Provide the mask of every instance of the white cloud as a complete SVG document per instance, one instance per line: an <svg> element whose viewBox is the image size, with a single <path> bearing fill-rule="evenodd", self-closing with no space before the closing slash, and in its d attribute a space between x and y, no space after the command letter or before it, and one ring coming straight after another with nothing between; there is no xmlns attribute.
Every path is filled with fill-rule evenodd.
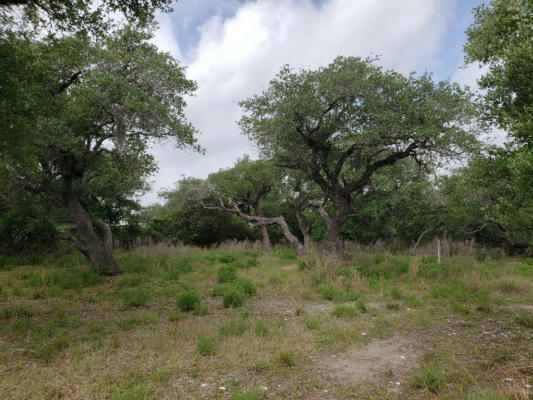
<svg viewBox="0 0 533 400"><path fill-rule="evenodd" d="M224 20L219 16L213 16L200 27L200 40L185 62L188 66L188 76L198 82L199 88L195 98L190 99L187 114L194 125L201 131L200 142L207 150L206 156L193 156L159 147L153 149L161 170L155 178L154 192L175 182L181 174L202 177L220 168L231 166L237 157L254 151L248 139L241 135L236 124L240 117L240 110L236 102L261 91L285 63L295 67L314 68L330 63L337 55L366 57L373 54L382 56L380 64L407 74L412 70L425 71L435 62L446 28L446 23L453 10L448 0L329 0L318 8L309 0L257 0L240 6L234 17ZM146 203L154 201L157 197L153 193L144 197ZM178 46L172 54L180 55Z"/></svg>

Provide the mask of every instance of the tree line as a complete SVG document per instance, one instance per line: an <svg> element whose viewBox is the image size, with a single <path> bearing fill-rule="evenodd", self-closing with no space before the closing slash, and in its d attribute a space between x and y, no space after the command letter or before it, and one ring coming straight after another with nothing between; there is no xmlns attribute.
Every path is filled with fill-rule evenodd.
<svg viewBox="0 0 533 400"><path fill-rule="evenodd" d="M149 189L148 178L158 168L147 147L153 141L167 140L178 148L204 152L197 142L197 131L186 118L184 97L197 89L177 60L149 43L154 27L154 10L168 11L168 1L123 2L103 1L93 8L90 1L62 2L50 1L13 1L0 5L1 130L0 151L0 241L3 253L16 253L51 247L59 241L68 241L84 254L97 273L113 275L121 272L113 257L113 239L126 244L139 237L207 246L229 239L261 240L266 250L280 241L292 246L303 256L314 241L338 260L344 257L343 241L348 239L368 243L384 238L408 245L422 238L445 234L456 239L469 239L525 253L532 251L533 216L532 91L532 9L530 2L519 0L495 0L474 10L475 22L467 29L466 63L482 63L489 68L479 83L484 92L482 98L451 81L435 81L430 73L404 75L381 68L375 58L337 57L326 67L299 70L284 65L263 92L241 101L242 117L238 125L260 152L257 161L245 155L230 168L211 174L207 179L185 178L163 194L164 203L141 208L134 196ZM496 126L510 135L506 146L494 147L479 141L480 134ZM126 22L118 23L105 17L108 10L122 12Z"/></svg>

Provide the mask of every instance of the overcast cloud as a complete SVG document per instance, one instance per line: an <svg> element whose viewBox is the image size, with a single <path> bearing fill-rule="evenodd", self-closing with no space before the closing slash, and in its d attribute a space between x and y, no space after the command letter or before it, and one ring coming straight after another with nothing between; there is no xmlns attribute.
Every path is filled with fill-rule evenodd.
<svg viewBox="0 0 533 400"><path fill-rule="evenodd" d="M237 101L262 91L284 63L295 67L314 68L330 63L337 55L366 57L380 54L382 66L406 73L415 70L421 72L441 69L439 58L450 22L454 16L456 1L444 0L329 0L319 4L310 0L260 0L243 3L236 0L221 1L224 10L234 10L230 18L218 7L213 7L211 16L205 2L199 1L202 15L183 15L195 0L183 0L179 15L163 15L159 17L160 27L153 42L161 48L171 53L187 66L187 76L197 81L199 88L195 97L188 100L187 116L200 132L200 143L206 150L205 156L190 154L164 146L155 146L152 151L159 165L159 173L154 176L153 191L143 197L143 204L156 202L158 190L170 187L182 176L206 177L209 173L232 165L237 157L255 152L252 144L240 132L236 122L241 117ZM454 76L462 82L472 85L479 74L477 70L460 70ZM189 23L196 23L194 37L179 37L180 18ZM187 52L180 51L180 42L186 43Z"/></svg>

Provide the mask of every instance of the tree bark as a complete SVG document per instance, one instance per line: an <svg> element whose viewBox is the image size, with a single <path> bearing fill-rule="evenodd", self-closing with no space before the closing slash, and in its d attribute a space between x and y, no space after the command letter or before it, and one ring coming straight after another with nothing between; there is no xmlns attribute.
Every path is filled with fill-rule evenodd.
<svg viewBox="0 0 533 400"><path fill-rule="evenodd" d="M272 251L273 249L269 235L268 229L266 225L261 225L260 228L262 237L262 241L264 249L267 251ZM261 206L258 204L255 208L256 215L260 217L263 217Z"/></svg>
<svg viewBox="0 0 533 400"><path fill-rule="evenodd" d="M348 209L343 202L340 204L334 204L335 208L335 214L332 218L323 207L322 201L314 200L309 202L312 206L316 207L326 227L326 234L323 242L323 246L332 259L340 261L345 260L344 243L339 237L340 229L346 220L349 214Z"/></svg>
<svg viewBox="0 0 533 400"><path fill-rule="evenodd" d="M299 228L302 233L304 242L303 245L307 253L310 249L311 241L310 233L309 235L310 230L309 227L304 221L299 209L295 209L295 214Z"/></svg>
<svg viewBox="0 0 533 400"><path fill-rule="evenodd" d="M110 276L121 274L121 271L113 256L113 241L110 227L102 221L96 218L92 218L80 201L76 193L72 188L69 181L64 185L63 196L63 200L77 228L74 234L66 234L60 235L60 238L72 241L76 247L88 260L93 270L98 274Z"/></svg>

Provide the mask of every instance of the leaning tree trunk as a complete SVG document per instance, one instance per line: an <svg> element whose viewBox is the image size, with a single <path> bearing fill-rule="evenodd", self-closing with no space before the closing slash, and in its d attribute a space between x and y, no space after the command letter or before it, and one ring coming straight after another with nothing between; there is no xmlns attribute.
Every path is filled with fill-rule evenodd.
<svg viewBox="0 0 533 400"><path fill-rule="evenodd" d="M110 227L102 221L96 218L92 218L88 212L81 203L76 193L71 188L63 191L63 200L77 228L74 234L63 234L59 237L73 242L76 247L88 260L92 269L98 274L111 276L121 274L121 271L113 256L113 244L112 233Z"/></svg>
<svg viewBox="0 0 533 400"><path fill-rule="evenodd" d="M262 236L262 240L263 248L267 251L272 251L273 249L269 235L268 229L266 225L261 225L260 228ZM260 205L257 205L255 208L256 215L259 217L264 217Z"/></svg>
<svg viewBox="0 0 533 400"><path fill-rule="evenodd" d="M307 253L310 249L311 241L310 230L309 226L306 224L301 214L299 209L295 209L295 214L299 228L302 233L303 237L303 245Z"/></svg>

